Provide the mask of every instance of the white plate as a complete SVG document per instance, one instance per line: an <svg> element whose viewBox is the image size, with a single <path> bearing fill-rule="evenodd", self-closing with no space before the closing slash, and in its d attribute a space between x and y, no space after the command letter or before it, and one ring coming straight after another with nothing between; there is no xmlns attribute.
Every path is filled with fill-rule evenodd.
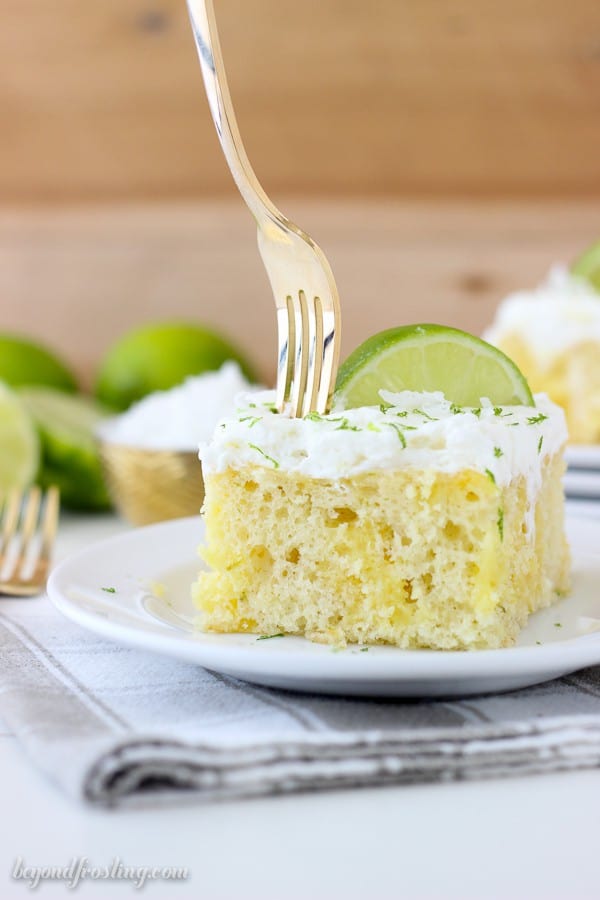
<svg viewBox="0 0 600 900"><path fill-rule="evenodd" d="M577 469L580 468L600 471L600 445L586 445L568 444L565 451L565 457L568 467Z"/></svg>
<svg viewBox="0 0 600 900"><path fill-rule="evenodd" d="M514 648L465 652L408 651L390 647L371 647L368 653L354 647L336 652L327 646L292 637L258 641L256 635L223 635L199 633L193 626L194 615L189 588L199 566L195 551L202 538L203 526L199 518L182 519L141 528L96 544L57 566L48 583L49 597L61 612L82 626L118 642L182 659L209 669L263 685L330 694L382 696L453 696L507 690L538 683L600 662L600 521L568 516L568 530L574 558L573 590L569 598L533 616Z"/></svg>

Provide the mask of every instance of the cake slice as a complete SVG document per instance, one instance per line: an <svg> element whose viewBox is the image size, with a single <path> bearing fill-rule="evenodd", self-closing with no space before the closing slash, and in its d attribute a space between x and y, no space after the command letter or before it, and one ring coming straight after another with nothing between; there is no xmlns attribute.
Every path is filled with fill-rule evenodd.
<svg viewBox="0 0 600 900"><path fill-rule="evenodd" d="M479 407L458 407L439 392L381 392L381 405L337 410L328 415L293 419L275 411L272 394L254 396L235 417L221 422L211 442L200 449L205 485L206 544L201 554L211 570L202 572L193 590L203 629L210 631L300 635L339 646L349 643L385 643L407 648L468 649L505 647L513 643L532 612L548 605L569 588L569 555L563 532L562 451L567 436L563 412L543 394L536 397L536 406L494 406L484 399Z"/></svg>
<svg viewBox="0 0 600 900"><path fill-rule="evenodd" d="M600 293L586 280L561 267L555 267L545 282L532 291L521 291L506 298L499 306L492 324L485 334L486 339L500 348L512 358L525 375L533 391L544 391L566 411L570 440L579 443L600 443Z"/></svg>

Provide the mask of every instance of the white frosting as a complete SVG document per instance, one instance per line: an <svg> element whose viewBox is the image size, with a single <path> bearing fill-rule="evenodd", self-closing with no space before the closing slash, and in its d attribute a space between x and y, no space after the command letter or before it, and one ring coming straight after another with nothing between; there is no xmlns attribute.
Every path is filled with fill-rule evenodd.
<svg viewBox="0 0 600 900"><path fill-rule="evenodd" d="M317 478L340 479L373 470L415 468L454 473L467 469L485 473L499 486L508 485L515 476L525 476L532 517L534 501L542 481L542 461L560 450L568 437L563 411L544 394L536 395L536 407L520 406L493 407L489 400L482 399L480 410L454 407L441 393L400 392L396 394L381 390L382 406L346 410L338 409L323 417L293 418L274 412L274 391L241 398L236 417L222 419L211 441L200 446L200 456L205 474L257 465L291 471Z"/></svg>
<svg viewBox="0 0 600 900"><path fill-rule="evenodd" d="M208 441L222 415L234 415L236 397L243 391L251 391L251 386L242 373L237 363L230 361L223 364L220 369L186 379L183 383L169 390L154 392L133 405L124 413L103 422L98 429L98 435L107 442L139 448L195 451L200 441Z"/></svg>
<svg viewBox="0 0 600 900"><path fill-rule="evenodd" d="M526 343L541 368L551 364L556 356L583 341L600 341L600 294L584 280L573 276L565 267L557 266L552 269L546 281L532 291L523 291L509 295L499 306L493 323L483 336L491 343L502 345L503 340L512 335L520 336Z"/></svg>

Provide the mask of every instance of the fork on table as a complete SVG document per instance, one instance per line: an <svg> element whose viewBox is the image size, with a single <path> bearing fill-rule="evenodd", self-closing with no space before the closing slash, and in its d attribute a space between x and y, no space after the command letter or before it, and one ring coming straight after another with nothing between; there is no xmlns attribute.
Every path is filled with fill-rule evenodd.
<svg viewBox="0 0 600 900"><path fill-rule="evenodd" d="M52 551L58 525L59 493L57 487L51 487L44 493L35 485L26 492L12 490L4 498L0 498L0 595L31 596L43 592L48 577Z"/></svg>
<svg viewBox="0 0 600 900"><path fill-rule="evenodd" d="M340 344L340 313L338 293L331 269L323 252L310 236L289 220L276 208L259 183L246 154L236 121L225 74L212 0L188 0L188 7L211 112L226 160L236 184L257 225L259 250L273 290L277 312L278 331L277 406L280 411L287 410L297 418L310 412L325 413L329 408L337 374Z"/></svg>

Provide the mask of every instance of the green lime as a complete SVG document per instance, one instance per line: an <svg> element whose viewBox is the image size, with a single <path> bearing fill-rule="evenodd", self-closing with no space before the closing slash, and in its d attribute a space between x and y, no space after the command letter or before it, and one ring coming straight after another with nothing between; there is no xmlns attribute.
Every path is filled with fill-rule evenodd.
<svg viewBox="0 0 600 900"><path fill-rule="evenodd" d="M75 391L77 387L75 378L65 364L55 355L41 345L16 335L2 334L0 338L0 379L11 386L32 385L42 385L51 386L66 391Z"/></svg>
<svg viewBox="0 0 600 900"><path fill-rule="evenodd" d="M40 451L37 433L30 416L17 395L0 382L0 497L12 488L24 488L33 481L38 470Z"/></svg>
<svg viewBox="0 0 600 900"><path fill-rule="evenodd" d="M148 325L130 332L118 341L108 353L102 364L96 386L96 394L101 401L119 410L125 409L144 396L158 390L166 390L180 383L188 376L218 369L226 360L233 359L239 363L244 373L250 380L254 380L254 373L237 349L223 337L205 327L189 323L166 322Z"/></svg>
<svg viewBox="0 0 600 900"><path fill-rule="evenodd" d="M19 395L37 426L42 450L42 460L38 481L44 487L55 484L60 488L62 504L73 509L89 510L106 509L110 504L103 477L94 431L97 424L110 413L93 399L78 395L71 395L49 388L33 388L21 388Z"/></svg>
<svg viewBox="0 0 600 900"><path fill-rule="evenodd" d="M394 392L409 390L423 392L442 391L447 400L461 406L479 406L481 397L487 397L496 405L535 405L527 382L515 364L503 353L483 340L460 330L439 325L425 324L404 326L383 331L371 337L353 351L340 368L336 386L336 397L348 408L378 405L381 401L379 390L384 389Z"/></svg>
<svg viewBox="0 0 600 900"><path fill-rule="evenodd" d="M597 241L573 262L571 266L571 273L586 280L597 290L600 291L600 241Z"/></svg>

